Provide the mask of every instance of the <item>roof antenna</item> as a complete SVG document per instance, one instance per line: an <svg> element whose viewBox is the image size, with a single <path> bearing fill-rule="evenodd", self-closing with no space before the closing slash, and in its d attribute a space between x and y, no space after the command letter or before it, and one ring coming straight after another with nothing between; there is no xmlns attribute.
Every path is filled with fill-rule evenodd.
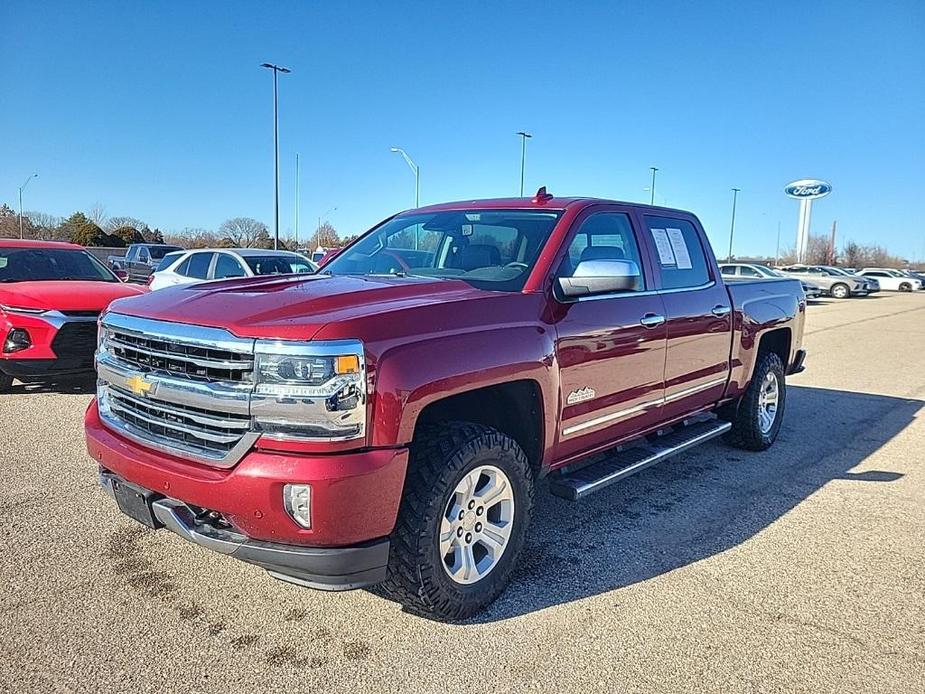
<svg viewBox="0 0 925 694"><path fill-rule="evenodd" d="M547 192L546 186L541 186L537 191L535 195L532 200L533 203L538 204L543 204L548 201L554 198L554 196Z"/></svg>

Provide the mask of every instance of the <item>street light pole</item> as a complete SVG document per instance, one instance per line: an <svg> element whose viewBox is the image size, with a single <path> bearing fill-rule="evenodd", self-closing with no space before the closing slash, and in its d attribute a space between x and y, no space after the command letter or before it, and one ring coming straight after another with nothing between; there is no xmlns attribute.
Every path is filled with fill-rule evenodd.
<svg viewBox="0 0 925 694"><path fill-rule="evenodd" d="M31 180L37 177L38 173L34 173L29 176L19 188L19 225L20 239L23 239L23 191Z"/></svg>
<svg viewBox="0 0 925 694"><path fill-rule="evenodd" d="M298 250L299 244L299 216L300 194L300 185L299 181L300 173L300 154L296 152L295 190L294 211L294 222L295 250Z"/></svg>
<svg viewBox="0 0 925 694"><path fill-rule="evenodd" d="M402 148L393 146L389 148L391 152L400 154L415 176L415 208L420 207L420 169Z"/></svg>
<svg viewBox="0 0 925 694"><path fill-rule="evenodd" d="M737 198L737 194L742 189L732 188L734 194L733 199L730 235L728 256L727 257L727 262L731 262L732 260L733 236L734 237L735 222Z"/></svg>
<svg viewBox="0 0 925 694"><path fill-rule="evenodd" d="M260 66L273 71L274 124L274 169L275 191L274 247L278 251L279 241L279 163L278 128L278 75L280 72L287 74L291 72L290 69L269 63L264 63Z"/></svg>
<svg viewBox="0 0 925 694"><path fill-rule="evenodd" d="M524 197L525 158L526 140L532 138L532 135L524 131L519 131L515 134L522 138L521 174L520 177L520 197Z"/></svg>
<svg viewBox="0 0 925 694"><path fill-rule="evenodd" d="M652 172L652 181L650 191L650 205L654 205L655 194L656 178L657 167L649 167Z"/></svg>

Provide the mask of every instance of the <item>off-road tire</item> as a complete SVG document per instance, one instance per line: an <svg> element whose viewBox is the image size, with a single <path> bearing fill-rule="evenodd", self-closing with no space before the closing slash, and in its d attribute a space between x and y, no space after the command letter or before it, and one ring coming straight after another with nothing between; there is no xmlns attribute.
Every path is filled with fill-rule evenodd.
<svg viewBox="0 0 925 694"><path fill-rule="evenodd" d="M841 283L837 283L830 288L830 293L833 298L841 299L850 298L850 290L847 284Z"/></svg>
<svg viewBox="0 0 925 694"><path fill-rule="evenodd" d="M455 621L473 616L495 600L507 585L525 540L534 501L534 481L530 465L522 449L513 439L490 427L466 422L449 422L419 427L411 447L408 469L396 525L392 534L387 580L377 587L377 592L400 603L410 612L439 621ZM514 517L509 543L495 566L482 579L467 585L456 583L445 571L439 549L440 521L452 492L468 471L486 463L502 469L512 486L514 494Z"/></svg>
<svg viewBox="0 0 925 694"><path fill-rule="evenodd" d="M758 358L749 387L741 397L734 415L730 419L733 428L724 437L727 443L740 448L753 451L764 451L773 444L779 432L785 411L786 399L786 392L784 366L779 356L772 352L762 352ZM775 373L778 382L779 396L776 414L773 424L768 432L762 432L759 422L759 402L761 386L770 370Z"/></svg>
<svg viewBox="0 0 925 694"><path fill-rule="evenodd" d="M3 393L9 391L12 385L13 377L5 374L0 373L0 393Z"/></svg>

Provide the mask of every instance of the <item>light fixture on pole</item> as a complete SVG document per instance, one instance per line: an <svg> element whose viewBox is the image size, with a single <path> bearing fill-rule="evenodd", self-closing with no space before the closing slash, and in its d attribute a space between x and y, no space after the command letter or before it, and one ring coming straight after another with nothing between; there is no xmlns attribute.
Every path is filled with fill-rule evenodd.
<svg viewBox="0 0 925 694"><path fill-rule="evenodd" d="M522 138L522 147L520 181L520 197L524 197L525 158L526 140L532 138L532 134L523 131L519 131L515 134Z"/></svg>
<svg viewBox="0 0 925 694"><path fill-rule="evenodd" d="M735 224L736 211L737 197L737 193L742 190L737 188L732 188L733 196L732 212L730 234L728 255L727 256L727 262L732 262L732 253Z"/></svg>
<svg viewBox="0 0 925 694"><path fill-rule="evenodd" d="M287 74L291 72L290 69L269 63L262 63L261 67L273 70L274 125L274 164L275 198L274 239L274 249L278 249L279 243L279 152L278 129L278 75L280 72Z"/></svg>
<svg viewBox="0 0 925 694"><path fill-rule="evenodd" d="M23 191L32 179L38 177L38 173L34 173L29 176L19 188L19 227L20 239L23 239Z"/></svg>
<svg viewBox="0 0 925 694"><path fill-rule="evenodd" d="M420 169L402 148L393 146L389 148L391 152L400 154L407 164L415 176L415 208L420 207L420 185Z"/></svg>
<svg viewBox="0 0 925 694"><path fill-rule="evenodd" d="M655 195L656 177L656 173L659 169L656 167L649 167L652 172L652 179L650 191L650 205L654 205Z"/></svg>

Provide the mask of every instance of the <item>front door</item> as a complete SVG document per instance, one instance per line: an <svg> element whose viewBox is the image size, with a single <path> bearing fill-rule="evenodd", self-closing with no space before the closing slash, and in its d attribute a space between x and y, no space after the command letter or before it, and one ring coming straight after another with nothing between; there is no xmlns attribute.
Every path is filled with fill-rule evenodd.
<svg viewBox="0 0 925 694"><path fill-rule="evenodd" d="M651 280L631 216L617 207L594 208L577 219L557 276L571 276L581 261L601 259L625 259L635 261L642 275L634 290L558 303L556 354L560 372L560 460L612 443L658 421L664 386L663 370L666 346L665 312L661 297L651 289Z"/></svg>

